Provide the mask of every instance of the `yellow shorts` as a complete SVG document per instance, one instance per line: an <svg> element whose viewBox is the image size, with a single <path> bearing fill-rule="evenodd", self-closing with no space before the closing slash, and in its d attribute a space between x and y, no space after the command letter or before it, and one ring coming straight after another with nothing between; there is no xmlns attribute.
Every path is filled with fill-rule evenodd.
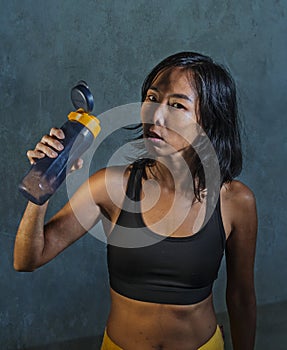
<svg viewBox="0 0 287 350"><path fill-rule="evenodd" d="M217 326L217 328L214 334L205 344L201 346L198 350L224 350L224 343L221 331L219 326ZM105 330L103 341L102 343L101 350L124 350L117 345L111 340L107 334Z"/></svg>

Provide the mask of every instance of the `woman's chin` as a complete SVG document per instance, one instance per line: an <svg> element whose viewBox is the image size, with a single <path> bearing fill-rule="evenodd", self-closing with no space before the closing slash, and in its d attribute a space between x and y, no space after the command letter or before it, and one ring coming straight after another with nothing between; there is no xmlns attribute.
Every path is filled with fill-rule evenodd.
<svg viewBox="0 0 287 350"><path fill-rule="evenodd" d="M154 139L146 139L144 141L145 143L145 147L149 155L156 157L164 157L171 156L176 153L177 153L175 149L167 144L166 142L160 139L152 140Z"/></svg>

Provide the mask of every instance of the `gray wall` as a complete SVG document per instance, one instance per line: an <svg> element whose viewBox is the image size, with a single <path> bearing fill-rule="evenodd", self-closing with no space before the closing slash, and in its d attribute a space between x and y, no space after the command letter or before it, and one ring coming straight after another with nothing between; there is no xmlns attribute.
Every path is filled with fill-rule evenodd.
<svg viewBox="0 0 287 350"><path fill-rule="evenodd" d="M51 126L61 126L71 108L68 92L74 83L85 78L95 93L96 114L123 104L139 101L141 82L153 65L169 54L184 50L193 50L207 54L228 66L237 82L244 128L245 167L241 178L256 194L259 216L259 229L256 264L256 284L259 305L287 300L287 266L285 262L287 246L285 214L286 210L286 187L283 182L286 172L286 96L287 82L285 74L286 61L287 3L282 0L228 0L174 1L128 0L124 1L66 0L0 0L0 89L1 185L0 282L0 349L21 349L51 344L73 339L90 340L96 344L102 333L108 310L109 303L104 244L88 234L50 263L32 274L15 272L12 266L13 246L17 227L26 203L17 190L17 185L28 166L25 154L26 150L33 147L42 134L47 133ZM225 310L223 290L225 284L224 263L215 290L215 299L218 311ZM110 139L95 160L95 168L100 168L119 139ZM68 197L63 186L51 202L48 217L62 206Z"/></svg>

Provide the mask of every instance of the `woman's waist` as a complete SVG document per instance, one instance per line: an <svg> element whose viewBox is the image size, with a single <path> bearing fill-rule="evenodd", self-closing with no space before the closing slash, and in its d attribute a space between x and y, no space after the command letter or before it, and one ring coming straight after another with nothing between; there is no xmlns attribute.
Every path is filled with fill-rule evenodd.
<svg viewBox="0 0 287 350"><path fill-rule="evenodd" d="M123 348L128 347L126 342L134 342L134 347L137 341L143 345L143 349L147 349L152 348L151 343L154 346L163 342L166 346L165 349L171 349L177 347L183 349L188 345L193 343L199 345L204 343L211 337L215 330L217 324L211 295L204 300L196 304L188 305L181 305L161 304L138 301L123 296L112 290L111 291L112 302L107 327L107 331L109 335L116 343L121 344Z"/></svg>

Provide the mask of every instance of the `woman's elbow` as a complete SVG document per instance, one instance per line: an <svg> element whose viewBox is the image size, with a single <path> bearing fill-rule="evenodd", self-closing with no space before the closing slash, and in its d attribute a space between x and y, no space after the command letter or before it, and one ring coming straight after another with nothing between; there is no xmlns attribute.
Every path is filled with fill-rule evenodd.
<svg viewBox="0 0 287 350"><path fill-rule="evenodd" d="M24 263L14 258L13 265L14 270L18 272L32 272L36 270L37 268L38 267L34 266L31 264Z"/></svg>
<svg viewBox="0 0 287 350"><path fill-rule="evenodd" d="M226 295L226 299L227 305L232 306L254 308L256 308L256 295L254 289L242 292L237 292L239 291L233 292L227 291Z"/></svg>

